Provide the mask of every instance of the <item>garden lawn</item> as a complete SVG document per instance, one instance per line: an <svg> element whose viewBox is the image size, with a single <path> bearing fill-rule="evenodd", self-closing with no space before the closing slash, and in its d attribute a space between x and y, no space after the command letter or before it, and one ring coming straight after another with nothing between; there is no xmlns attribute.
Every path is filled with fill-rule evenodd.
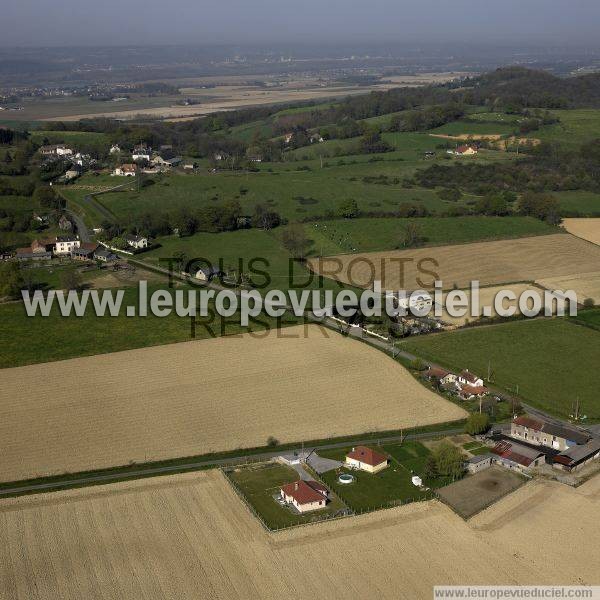
<svg viewBox="0 0 600 600"><path fill-rule="evenodd" d="M416 474L423 475L423 468L429 452L423 445L417 442L406 442L403 446L393 445L385 446L379 450L391 456L390 464L387 468L376 474L372 474L362 471L352 470L355 481L350 484L340 484L337 479L340 473L351 472L344 468L322 474L323 481L351 508L357 512L362 512L430 498L432 493L423 492L413 485L411 480L412 476L411 467ZM324 457L342 461L351 448L330 450L319 450L318 454Z"/></svg>
<svg viewBox="0 0 600 600"><path fill-rule="evenodd" d="M233 469L225 474L234 482L252 508L259 514L269 528L274 529L310 522L321 518L325 515L331 515L343 508L343 504L334 496L324 509L301 515L294 514L289 508L280 505L272 496L280 491L281 486L298 480L299 476L296 470L290 467L276 463L267 463Z"/></svg>

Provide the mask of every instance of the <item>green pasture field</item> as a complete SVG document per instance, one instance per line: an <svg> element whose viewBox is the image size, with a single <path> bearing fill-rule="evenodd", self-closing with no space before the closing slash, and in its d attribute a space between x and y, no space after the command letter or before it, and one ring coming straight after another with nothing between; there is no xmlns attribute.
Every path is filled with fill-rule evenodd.
<svg viewBox="0 0 600 600"><path fill-rule="evenodd" d="M16 121L38 121L48 119L59 121L63 117L75 115L90 115L114 112L142 110L153 108L168 107L174 104L182 96L132 96L129 100L118 102L91 101L88 97L34 98L24 98L21 104L25 107L20 111L3 112L3 119L9 122Z"/></svg>
<svg viewBox="0 0 600 600"><path fill-rule="evenodd" d="M456 370L467 368L476 373L485 374L491 365L493 384L513 393L518 389L518 395L527 403L562 418L568 418L574 401L579 398L584 413L593 421L600 421L600 400L593 377L573 377L574 373L594 373L600 363L600 332L576 324L565 319L564 318L525 320L426 336L401 343L402 348L423 358ZM588 320L592 322L599 318L590 311Z"/></svg>
<svg viewBox="0 0 600 600"><path fill-rule="evenodd" d="M341 199L354 198L363 212L392 212L398 209L401 203L412 202L418 197L429 200L425 205L431 210L443 209L445 205L432 190L406 189L399 185L364 184L355 174L359 171L350 165L344 168L338 167L307 172L301 171L290 171L278 173L232 173L224 172L216 174L203 173L191 175L170 174L157 179L156 183L137 191L115 192L101 195L98 200L118 218L147 213L167 213L182 208L191 209L235 199L239 200L244 214L252 214L256 205L260 203L293 221L312 216L336 215ZM64 188L64 193L76 200L85 196L90 191L73 189L74 196L68 188ZM87 176L78 180L81 186L94 185L94 180ZM303 204L298 198L315 198L316 203ZM122 182L112 180L115 185Z"/></svg>
<svg viewBox="0 0 600 600"><path fill-rule="evenodd" d="M0 368L12 367L36 363L53 361L191 340L191 323L189 317L180 317L175 314L166 317L146 316L126 317L124 307L118 317L97 317L90 308L83 317L62 317L55 305L49 317L27 317L22 302L0 303L1 340L0 353ZM260 315L258 322L251 322L249 328L241 328L237 314L225 320L217 315L212 322L199 317L195 331L196 339L258 331L277 326L277 320L264 315ZM124 288L123 307L138 304L138 288ZM286 315L282 326L292 323L293 317ZM149 294L160 287L148 285ZM159 289L169 289L163 285Z"/></svg>
<svg viewBox="0 0 600 600"><path fill-rule="evenodd" d="M64 143L72 146L74 150L79 150L79 146L83 144L87 147L93 147L99 150L107 148L110 143L108 135L103 133L91 132L69 131L57 131L35 130L31 132L31 139L37 143L42 144L44 139L47 139L49 144L53 144Z"/></svg>
<svg viewBox="0 0 600 600"><path fill-rule="evenodd" d="M437 134L451 135L455 136L468 134L479 135L503 135L512 134L516 128L514 123L494 122L483 121L479 122L472 122L462 119L444 125L432 130L428 133ZM470 114L469 119L474 118Z"/></svg>
<svg viewBox="0 0 600 600"><path fill-rule="evenodd" d="M299 474L292 468L278 463L267 463L242 467L228 471L227 475L241 491L246 500L261 517L270 529L282 528L305 523L320 519L327 515L331 516L344 507L341 501L334 496L324 509L302 515L293 513L286 507L281 506L272 496L278 494L282 485L299 480Z"/></svg>
<svg viewBox="0 0 600 600"><path fill-rule="evenodd" d="M600 331L600 309L587 309L579 312L577 316L572 319L577 323Z"/></svg>
<svg viewBox="0 0 600 600"><path fill-rule="evenodd" d="M313 249L319 255L390 250L399 248L403 232L409 222L419 226L422 235L427 239L425 245L439 245L522 237L557 233L558 229L531 217L500 217L471 216L467 217L431 217L410 219L396 218L377 218L343 219L310 223L303 225L309 237L314 240Z"/></svg>
<svg viewBox="0 0 600 600"><path fill-rule="evenodd" d="M203 259L214 265L218 265L227 272L245 273L259 290L278 289L323 289L340 290L340 284L326 278L321 279L301 263L292 259L289 254L281 245L279 239L281 231L268 232L256 229L219 233L198 233L192 236L180 238L176 236L163 237L158 239L160 247L139 256L146 262L168 268L167 260L179 252L184 252L186 260Z"/></svg>
<svg viewBox="0 0 600 600"><path fill-rule="evenodd" d="M474 120L479 122L494 123L499 123L504 125L508 124L513 127L517 127L519 121L524 118L520 115L497 112L480 111L482 112L471 112L465 120Z"/></svg>
<svg viewBox="0 0 600 600"><path fill-rule="evenodd" d="M600 138L600 109L574 109L572 110L553 110L551 112L560 118L560 123L543 127L538 131L532 132L531 137L539 138L543 141L548 141L555 142L574 149L584 143Z"/></svg>
<svg viewBox="0 0 600 600"><path fill-rule="evenodd" d="M553 194L559 201L563 214L570 215L575 215L600 217L600 194L581 190L577 191L573 191L553 192Z"/></svg>

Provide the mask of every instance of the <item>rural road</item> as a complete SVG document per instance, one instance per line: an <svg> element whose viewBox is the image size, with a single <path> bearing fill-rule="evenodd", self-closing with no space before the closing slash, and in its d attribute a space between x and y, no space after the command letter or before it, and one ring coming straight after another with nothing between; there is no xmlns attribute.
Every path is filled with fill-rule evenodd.
<svg viewBox="0 0 600 600"><path fill-rule="evenodd" d="M69 214L75 223L77 231L82 242L91 242L91 235L89 230L85 224L82 218L73 211L67 208L68 215Z"/></svg>
<svg viewBox="0 0 600 600"><path fill-rule="evenodd" d="M76 477L32 484L17 485L13 487L0 489L0 497L13 496L32 493L52 492L66 488L79 487L91 484L114 483L142 477L174 474L184 472L246 463L250 461L255 462L274 458L284 453L288 454L294 451L288 449L249 455L242 455L235 457L202 461L194 461L187 463L155 467L104 474L90 475L86 477ZM400 436L383 437L376 440L370 439L346 441L322 445L306 447L305 451L311 450L344 448L356 444L372 444L377 440L377 444L390 443L406 440L416 440L434 438L443 435L450 435L463 433L463 428L457 428L434 432L411 434Z"/></svg>

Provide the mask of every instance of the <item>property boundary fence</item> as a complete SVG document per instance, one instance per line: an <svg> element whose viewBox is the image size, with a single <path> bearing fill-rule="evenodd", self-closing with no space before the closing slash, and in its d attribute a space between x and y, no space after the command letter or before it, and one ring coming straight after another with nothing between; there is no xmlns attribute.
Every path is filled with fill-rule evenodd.
<svg viewBox="0 0 600 600"><path fill-rule="evenodd" d="M439 498L433 489L423 498L414 498L387 503L357 510L353 509L349 503L336 491L335 493L338 497L346 506L350 511L342 515L322 515L315 519L304 523L299 523L278 527L271 527L256 510L244 493L231 478L228 474L234 466L223 466L220 469L224 477L237 495L248 509L252 515L256 517L266 531L273 533L284 530L294 529L337 520L345 519L395 507L411 504L415 502L428 501ZM262 462L266 467L271 461L258 461L251 463L255 465ZM235 467L244 467L238 463Z"/></svg>

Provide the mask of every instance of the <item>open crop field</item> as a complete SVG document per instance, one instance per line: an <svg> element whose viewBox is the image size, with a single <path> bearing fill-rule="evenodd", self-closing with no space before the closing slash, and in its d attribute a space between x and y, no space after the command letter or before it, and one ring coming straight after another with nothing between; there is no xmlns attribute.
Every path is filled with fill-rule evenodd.
<svg viewBox="0 0 600 600"><path fill-rule="evenodd" d="M556 290L573 290L577 295L578 301L581 305L587 300L592 300L595 305L600 304L600 269L591 273L585 273L572 276L568 276L542 279L535 282L539 285L553 291Z"/></svg>
<svg viewBox="0 0 600 600"><path fill-rule="evenodd" d="M515 314L521 314L518 306L518 298L525 292L537 294L541 302L544 303L544 291L539 287L530 284L520 283L502 286L494 286L481 288L479 292L479 301L480 309L476 315L470 314L470 310L473 304L472 294L470 289L464 290L466 295L469 308L469 313L462 317L451 316L442 302L442 314L440 317L443 322L460 327L477 320L483 316L488 316L482 314L483 307L491 307L489 318L498 316L494 306L494 300L498 293L503 290L511 290L515 295L517 300L503 300L503 307L507 309L515 308ZM551 290L559 289L563 289L555 287ZM444 301L447 294L443 294Z"/></svg>
<svg viewBox="0 0 600 600"><path fill-rule="evenodd" d="M600 245L600 218L569 218L563 220L563 226L571 234L598 245Z"/></svg>
<svg viewBox="0 0 600 600"><path fill-rule="evenodd" d="M574 401L579 398L582 411L591 420L600 421L600 401L594 379L588 376L574 377L573 373L587 374L595 372L600 361L600 333L590 328L577 325L565 319L554 318L520 321L445 333L408 340L402 343L402 348L423 358L459 371L466 368L482 376L487 374L489 364L492 374L492 384L515 393L518 385L518 395L527 403L561 417L568 418Z"/></svg>
<svg viewBox="0 0 600 600"><path fill-rule="evenodd" d="M0 437L3 449L0 479L4 481L139 462L266 445L270 435L284 443L430 424L464 418L466 412L423 387L399 364L369 346L313 325L259 334L219 338L12 369L2 371L4 401L0 409Z"/></svg>
<svg viewBox="0 0 600 600"><path fill-rule="evenodd" d="M291 596L356 599L373 597L408 600L431 597L433 585L598 584L599 570L597 512L600 483L598 476L577 489L540 480L526 485L467 523L440 502L419 503L269 535L240 501L219 471L211 471L2 501L0 505L0 559L1 597L13 600L45 600L49 598L115 600L124 598L237 599L273 599ZM540 553L540 547L553 548L560 539L560 551Z"/></svg>
<svg viewBox="0 0 600 600"><path fill-rule="evenodd" d="M565 276L596 271L600 262L600 248L570 235L556 234L543 236L506 240L388 252L378 252L311 259L309 264L313 270L340 281L362 287L370 287L373 280L380 280L384 289L400 289L413 290L421 288L430 289L436 279L443 281L444 289L469 287L471 280L478 280L482 286L495 285L503 283L533 281L549 277Z"/></svg>

